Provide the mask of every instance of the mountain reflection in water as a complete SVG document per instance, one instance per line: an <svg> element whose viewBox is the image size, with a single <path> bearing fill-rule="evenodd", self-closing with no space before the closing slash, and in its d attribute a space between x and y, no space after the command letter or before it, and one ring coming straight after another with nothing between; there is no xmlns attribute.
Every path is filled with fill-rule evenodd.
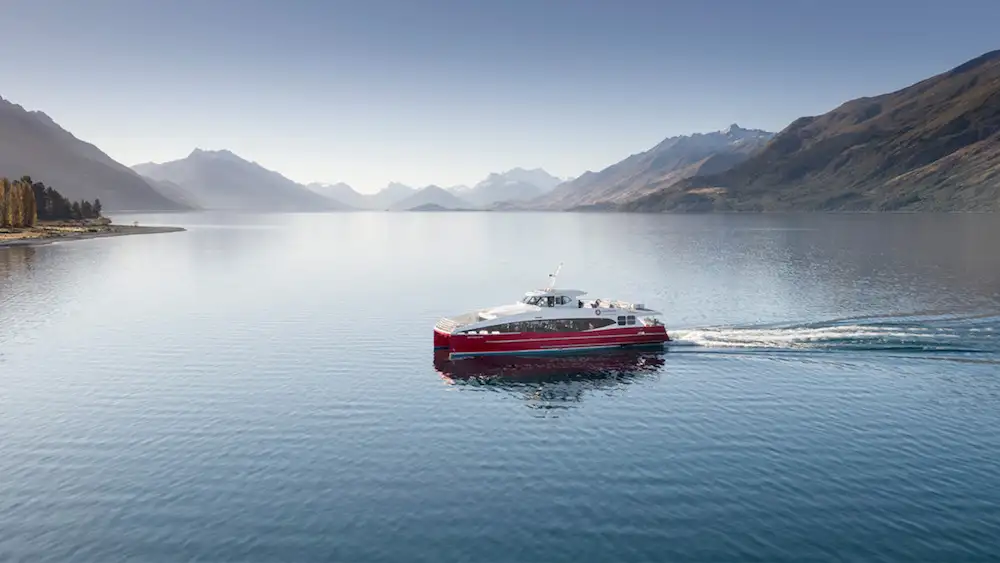
<svg viewBox="0 0 1000 563"><path fill-rule="evenodd" d="M633 383L655 380L664 362L664 350L616 350L582 355L534 357L498 356L449 360L447 351L435 351L434 356L434 367L446 382L466 390L507 392L525 401L529 407L543 411L572 408L582 401L589 392L613 392Z"/></svg>

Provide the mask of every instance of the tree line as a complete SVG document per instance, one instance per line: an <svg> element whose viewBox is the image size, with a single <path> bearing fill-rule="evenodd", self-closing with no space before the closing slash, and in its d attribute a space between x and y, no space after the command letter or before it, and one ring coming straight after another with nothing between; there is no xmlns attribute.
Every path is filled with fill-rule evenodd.
<svg viewBox="0 0 1000 563"><path fill-rule="evenodd" d="M0 178L0 228L17 228L32 227L40 220L54 221L63 220L77 220L98 218L102 216L102 207L99 199L92 202L84 200L78 201L71 201L54 189L39 182L33 182L29 176L24 176L19 180L11 181L6 178Z"/></svg>

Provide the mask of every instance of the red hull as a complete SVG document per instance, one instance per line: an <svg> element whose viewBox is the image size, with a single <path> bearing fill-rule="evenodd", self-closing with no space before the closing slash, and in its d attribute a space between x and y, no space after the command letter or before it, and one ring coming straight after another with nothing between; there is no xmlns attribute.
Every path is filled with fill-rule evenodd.
<svg viewBox="0 0 1000 563"><path fill-rule="evenodd" d="M632 346L644 346L661 344L670 341L664 326L639 326L595 331L568 333L551 333L455 334L451 335L435 330L435 348L448 348L452 357L482 356L504 354L530 354L584 351Z"/></svg>
<svg viewBox="0 0 1000 563"><path fill-rule="evenodd" d="M434 349L448 349L450 342L451 334L443 332L435 328L434 333Z"/></svg>

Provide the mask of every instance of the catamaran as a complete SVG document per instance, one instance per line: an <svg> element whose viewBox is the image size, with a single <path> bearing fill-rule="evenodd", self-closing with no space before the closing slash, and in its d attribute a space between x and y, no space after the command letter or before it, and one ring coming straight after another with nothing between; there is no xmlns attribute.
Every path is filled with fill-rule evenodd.
<svg viewBox="0 0 1000 563"><path fill-rule="evenodd" d="M449 350L450 359L504 354L519 355L578 352L638 346L661 346L670 340L664 324L659 319L660 312L647 308L644 304L612 299L584 299L586 292L576 289L557 289L554 284L561 266L550 277L549 287L526 292L519 302L484 309L456 316L441 318L434 327L434 349Z"/></svg>

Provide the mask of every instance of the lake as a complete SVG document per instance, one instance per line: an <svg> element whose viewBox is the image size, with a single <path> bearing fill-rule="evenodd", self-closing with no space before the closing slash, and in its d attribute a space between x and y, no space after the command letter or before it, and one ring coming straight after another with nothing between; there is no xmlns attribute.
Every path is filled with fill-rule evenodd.
<svg viewBox="0 0 1000 563"><path fill-rule="evenodd" d="M696 216L547 213L364 213L276 215L206 214L115 216L119 222L184 226L187 232L114 238L0 250L0 560L541 562L668 561L987 561L1000 555L1000 218L987 215L882 215ZM432 326L439 317L512 301L542 285L560 262L559 286L587 290L591 296L636 300L661 311L675 341L662 352L622 352L535 360L449 361L432 354Z"/></svg>

